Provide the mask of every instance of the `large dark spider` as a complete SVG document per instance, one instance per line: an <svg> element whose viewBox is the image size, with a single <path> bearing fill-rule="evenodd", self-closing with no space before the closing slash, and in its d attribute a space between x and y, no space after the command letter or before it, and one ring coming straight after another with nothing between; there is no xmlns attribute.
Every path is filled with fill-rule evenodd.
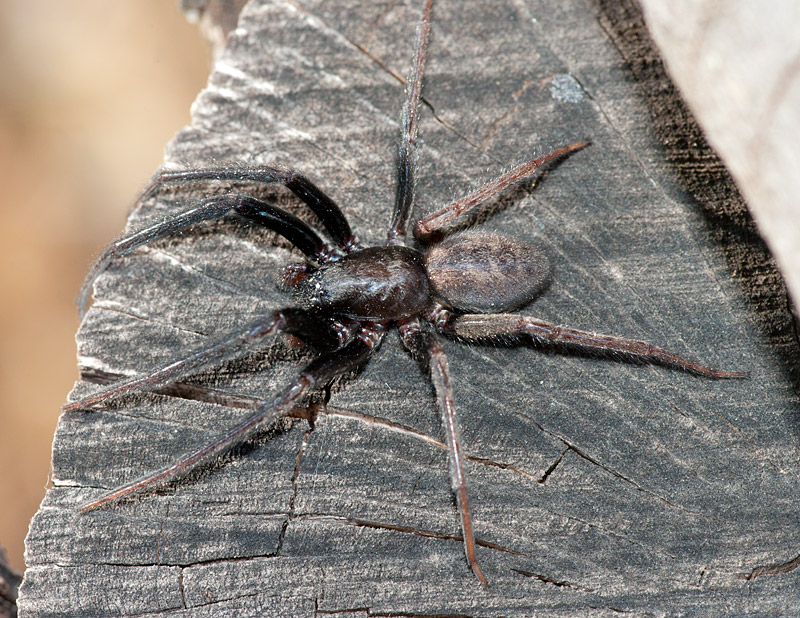
<svg viewBox="0 0 800 618"><path fill-rule="evenodd" d="M466 555L473 572L484 586L487 582L476 561L460 439L447 362L439 333L466 342L521 340L601 351L673 366L715 378L743 378L743 373L714 370L644 342L576 330L505 312L527 305L545 287L549 274L548 260L539 250L521 240L491 232L463 231L441 240L445 233L467 222L480 204L554 160L588 145L584 142L569 145L517 167L469 195L416 222L413 242L405 236L413 198L418 112L432 0L425 1L402 116L402 139L399 147L396 203L384 246L361 247L340 208L309 180L295 170L270 167L247 168L212 168L162 172L155 177L141 195L140 203L166 184L209 180L281 184L296 194L315 214L336 247L329 246L303 220L245 192L207 198L197 207L121 239L106 250L86 278L78 300L83 314L94 281L112 260L125 255L144 244L205 220L219 218L231 210L281 235L303 253L308 261L287 268L283 281L300 306L281 309L247 327L183 357L117 383L64 407L68 410L86 409L133 391L155 390L283 332L304 340L322 351L290 384L271 399L261 401L255 411L242 422L171 465L111 491L81 507L84 512L182 474L215 457L285 415L307 395L325 387L331 381L362 366L378 348L389 326L396 323L404 346L428 367L445 428L452 485L458 506Z"/></svg>

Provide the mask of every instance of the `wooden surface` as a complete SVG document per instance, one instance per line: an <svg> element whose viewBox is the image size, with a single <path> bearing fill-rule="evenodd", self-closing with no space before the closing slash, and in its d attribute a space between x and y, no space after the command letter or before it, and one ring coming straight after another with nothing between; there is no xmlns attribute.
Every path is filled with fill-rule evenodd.
<svg viewBox="0 0 800 618"><path fill-rule="evenodd" d="M775 259L766 244L730 173L709 145L704 132L689 110L678 89L670 80L638 6L633 0L596 0L601 25L624 59L650 112L652 130L664 147L666 160L677 179L694 200L696 209L708 223L703 228L727 263L731 278L745 295L753 316L770 345L782 358L795 384L800 377L796 318L787 308L787 290Z"/></svg>
<svg viewBox="0 0 800 618"><path fill-rule="evenodd" d="M650 114L601 3L440 2L436 5L423 117L417 208L425 213L534 154L583 138L594 143L542 177L534 190L516 189L486 226L537 240L552 258L555 276L549 291L522 312L571 326L644 339L720 368L749 370L749 381L708 381L678 371L552 351L446 344L467 453L476 458L467 469L479 559L492 587L482 590L463 557L444 451L410 433L366 418L386 419L439 439L442 434L431 387L392 334L361 374L333 388L328 411L312 428L297 419L186 480L97 512L80 516L75 508L102 491L156 469L234 423L243 410L161 395L132 396L99 411L62 416L54 445L53 483L28 537L28 567L19 600L21 616L206 616L425 615L514 616L789 615L800 611L798 442L800 417L791 367L798 355L785 329L780 347L720 243L720 220L704 216L650 125ZM381 243L390 216L399 112L419 7L407 3L350 5L276 1L250 4L194 111L194 122L168 147L167 164L177 166L276 163L301 169L341 204L362 240ZM262 231L227 218L157 244L116 263L97 285L97 299L79 333L80 364L85 373L136 373L288 302L273 286L281 266L297 258ZM194 383L240 395L266 396L288 382L303 359L298 351L280 344L196 377ZM133 212L130 230L190 204L186 195L168 195ZM770 278L764 297L779 297L782 289ZM278 201L302 213L291 197L278 192ZM97 387L82 382L72 398Z"/></svg>

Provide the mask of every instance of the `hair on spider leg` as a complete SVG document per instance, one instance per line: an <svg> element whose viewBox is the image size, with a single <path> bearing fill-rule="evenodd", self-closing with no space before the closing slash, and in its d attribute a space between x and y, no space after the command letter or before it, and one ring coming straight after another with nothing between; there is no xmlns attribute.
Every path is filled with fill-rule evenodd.
<svg viewBox="0 0 800 618"><path fill-rule="evenodd" d="M172 480L212 461L285 417L295 415L314 394L329 393L331 383L358 371L379 349L388 329L397 327L403 347L420 362L433 387L446 438L452 490L456 500L465 557L476 578L485 586L489 584L479 565L476 547L490 543L476 540L470 510L463 451L444 337L472 344L522 341L586 351L673 366L713 378L743 378L744 372L715 370L646 342L582 331L510 312L526 306L545 291L552 274L547 255L529 241L483 230L451 232L471 222L481 207L546 167L589 146L587 141L575 142L518 165L465 196L412 223L421 86L428 46L432 0L424 1L401 116L401 133L397 153L397 193L384 244L367 247L358 242L342 209L299 170L277 167L220 166L159 172L141 195L144 200L164 187L228 182L237 189L203 198L195 206L115 241L101 256L84 281L77 303L84 312L94 281L110 263L151 242L232 213L281 236L305 257L302 264L284 268L280 286L294 301L230 333L134 377L115 382L64 407L68 411L98 407L131 392L152 391L177 393L187 377L210 369L288 334L310 345L317 352L282 389L264 398L237 402L251 411L242 420L171 464L91 500L80 509L87 512L134 493ZM317 220L321 231L264 198L243 191L242 182L262 187L285 187Z"/></svg>
<svg viewBox="0 0 800 618"><path fill-rule="evenodd" d="M436 237L437 241L456 231L483 224L494 216L534 195L537 188L545 182L550 174L554 173L563 162L567 159L569 154L580 149L591 146L591 142L587 140L573 144L573 148L558 158L545 162L538 170L536 177L524 180L512 185L489 200L480 205L469 219L458 223L458 227L439 231ZM517 166L512 166L505 173L488 182L493 182L507 173L511 173ZM545 153L545 157L553 153Z"/></svg>
<svg viewBox="0 0 800 618"><path fill-rule="evenodd" d="M494 198L502 192L526 179L545 166L551 165L574 152L589 146L590 142L584 141L568 145L536 158L519 164L507 172L493 179L475 191L437 211L428 215L417 221L414 227L414 236L422 242L428 243L437 242L449 233L472 220L483 208L487 201Z"/></svg>
<svg viewBox="0 0 800 618"><path fill-rule="evenodd" d="M157 394L188 400L221 405L227 407L253 410L263 403L263 399L249 395L224 390L192 380L174 382L152 391ZM293 407L287 413L287 417L307 420L312 425L320 414L324 413L326 402L330 399L331 389L329 384L324 390L322 399L318 401L313 401L306 405ZM98 385L108 385L125 378L123 374L113 373L97 369L83 368L80 374L81 380Z"/></svg>

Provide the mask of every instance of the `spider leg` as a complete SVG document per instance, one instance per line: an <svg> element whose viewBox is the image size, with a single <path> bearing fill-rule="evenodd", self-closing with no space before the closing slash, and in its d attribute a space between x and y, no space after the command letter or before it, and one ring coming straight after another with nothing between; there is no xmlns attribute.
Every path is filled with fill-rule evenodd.
<svg viewBox="0 0 800 618"><path fill-rule="evenodd" d="M747 378L747 372L715 370L646 342L605 335L558 326L535 318L510 314L470 314L455 316L444 310L438 314L436 323L442 332L469 341L528 337L535 343L547 343L564 344L584 349L615 353L619 353L627 357L644 361L656 362L684 369L693 373L715 378Z"/></svg>
<svg viewBox="0 0 800 618"><path fill-rule="evenodd" d="M136 203L141 203L150 197L164 185L200 181L218 181L251 182L267 184L282 184L306 203L323 225L326 231L338 246L349 253L359 246L345 216L337 204L305 176L298 172L269 166L261 166L250 168L229 167L225 168L212 168L178 171L161 171L155 175L141 193Z"/></svg>
<svg viewBox="0 0 800 618"><path fill-rule="evenodd" d="M196 223L221 217L231 210L253 220L283 236L304 253L309 259L320 262L326 261L330 255L330 249L309 226L297 217L275 206L246 194L237 194L209 198L199 206L117 240L104 251L86 275L82 284L76 301L82 318L85 313L92 287L97 278L113 260L126 255L142 245L167 236Z"/></svg>
<svg viewBox="0 0 800 618"><path fill-rule="evenodd" d="M484 202L512 185L528 177L544 165L588 145L585 141L565 146L536 159L530 160L516 167L507 173L491 181L476 191L456 202L450 204L418 221L414 229L414 234L417 239L424 241L431 240L444 233L446 229L454 227L464 221L472 215L477 207Z"/></svg>
<svg viewBox="0 0 800 618"><path fill-rule="evenodd" d="M275 312L268 317L250 325L245 329L228 335L202 347L179 359L168 362L153 368L146 373L130 377L110 385L89 396L64 406L66 412L89 408L114 399L127 393L158 389L204 367L217 363L226 358L231 358L281 332L286 332L317 341L330 348L338 348L353 337L352 326L339 323L329 324L303 310L296 308L287 308Z"/></svg>
<svg viewBox="0 0 800 618"><path fill-rule="evenodd" d="M406 97L401 115L402 135L398 150L397 169L398 173L395 206L392 220L387 235L387 245L401 244L406 234L407 223L413 202L417 156L417 146L419 107L427 48L430 30L430 19L432 0L426 0L418 27L414 59L407 82Z"/></svg>
<svg viewBox="0 0 800 618"><path fill-rule="evenodd" d="M170 465L115 489L81 506L80 510L85 512L152 486L180 476L217 457L251 437L261 429L289 413L297 402L314 390L322 387L335 378L355 369L365 362L382 339L384 331L382 326L377 326L365 329L347 345L334 352L322 356L309 364L292 383L270 400L264 400L253 412L237 425L207 443L198 449L185 455Z"/></svg>
<svg viewBox="0 0 800 618"><path fill-rule="evenodd" d="M399 328L404 345L418 358L427 360L429 367L431 381L436 392L437 402L441 412L445 431L452 490L453 488L459 511L463 542L467 560L475 575L484 587L488 587L488 583L477 562L475 551L475 544L469 508L466 478L463 463L466 456L462 451L460 434L447 360L440 339L432 332L423 329L419 320L416 318L400 323Z"/></svg>

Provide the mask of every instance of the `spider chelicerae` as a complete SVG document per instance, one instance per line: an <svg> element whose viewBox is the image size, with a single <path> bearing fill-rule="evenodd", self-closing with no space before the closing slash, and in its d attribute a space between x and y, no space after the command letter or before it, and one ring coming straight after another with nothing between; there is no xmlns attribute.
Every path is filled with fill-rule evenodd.
<svg viewBox="0 0 800 618"><path fill-rule="evenodd" d="M476 229L449 233L469 222L481 204L555 160L586 146L586 142L572 144L520 165L476 191L415 223L412 240L406 235L413 203L420 95L429 34L432 0L425 0L401 119L402 135L398 151L396 201L384 245L365 247L356 239L341 209L305 176L295 170L266 166L251 168L228 167L164 171L155 176L138 200L142 202L166 185L212 181L284 185L306 204L319 220L332 245L296 216L248 193L234 192L207 198L196 207L115 242L104 253L86 277L78 301L83 315L94 282L110 263L141 246L203 221L216 219L232 211L279 234L304 254L307 261L287 267L282 282L298 305L280 309L230 335L143 374L125 379L66 406L65 410L87 409L134 391L156 390L286 332L321 351L281 392L260 402L245 420L169 466L108 492L81 507L84 512L183 474L216 457L292 411L296 405L340 376L358 369L377 351L390 325L397 325L403 344L428 370L444 425L452 486L460 516L464 549L471 569L483 585L487 584L476 558L460 437L449 372L441 335L468 343L514 341L561 345L615 354L676 367L714 378L739 378L745 373L714 370L647 343L561 327L530 317L507 313L530 303L547 285L550 269L545 255L524 240Z"/></svg>

